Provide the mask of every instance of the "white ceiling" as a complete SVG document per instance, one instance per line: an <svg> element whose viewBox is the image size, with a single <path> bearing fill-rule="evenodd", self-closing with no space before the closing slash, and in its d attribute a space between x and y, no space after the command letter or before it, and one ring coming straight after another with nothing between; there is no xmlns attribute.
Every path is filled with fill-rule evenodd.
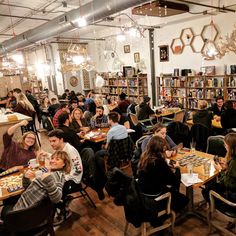
<svg viewBox="0 0 236 236"><path fill-rule="evenodd" d="M91 0L28 0L0 0L0 43L8 39L12 38L14 34L18 35L24 32L34 28L66 12L79 7L91 1ZM222 7L223 5L235 9L235 6L229 6L231 5L236 4L236 0L216 0L189 0L193 2L198 2L218 6L218 3ZM213 11L209 8L191 5L188 4L191 12L202 12L208 9L208 12ZM152 21L151 17L147 22L147 17L143 16L134 16L134 19L139 21L143 24L147 24L151 27ZM79 32L80 36L86 35L88 32L92 32L94 30L99 30L98 26L90 26L85 29L81 29ZM114 22L101 22L101 24L110 24L119 26L121 21L125 23L126 17L121 17L119 21L117 17ZM38 18L42 20L17 18L13 16L31 17ZM66 36L74 36L77 34L75 32L68 34L67 32ZM63 7L63 2L67 3L67 7ZM163 20L164 19L160 18L160 26ZM196 17L196 15L185 13L193 16L191 17ZM1 16L1 14L9 15L11 16ZM168 21L168 19L165 19L165 25ZM197 16L201 17L202 13ZM126 11L130 14L130 10ZM101 29L104 27L100 27Z"/></svg>

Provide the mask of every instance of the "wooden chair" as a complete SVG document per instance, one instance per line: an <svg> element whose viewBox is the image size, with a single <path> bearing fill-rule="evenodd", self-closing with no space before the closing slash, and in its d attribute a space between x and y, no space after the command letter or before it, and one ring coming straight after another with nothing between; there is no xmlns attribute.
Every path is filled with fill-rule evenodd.
<svg viewBox="0 0 236 236"><path fill-rule="evenodd" d="M147 131L148 132L152 129L153 125L154 125L152 121L153 119L151 118L143 120L138 120L138 118L136 114L130 113L129 114L130 118L132 122L135 126L139 124L140 123ZM148 125L145 123L149 123Z"/></svg>
<svg viewBox="0 0 236 236"><path fill-rule="evenodd" d="M157 216L160 217L166 215L168 218L164 221L163 225L159 226L154 228L150 226L149 225L147 222L143 222L141 225L141 236L146 236L150 235L154 233L170 227L171 229L172 235L173 233L175 220L176 216L174 212L174 211L171 210L171 193L169 192L166 193L156 198L155 201L159 202L165 200L166 198L166 209L165 209L161 211L157 212ZM127 222L126 222L124 234L125 236L127 233L129 223Z"/></svg>
<svg viewBox="0 0 236 236"><path fill-rule="evenodd" d="M231 236L235 236L236 234L236 203L234 203L226 199L219 194L212 190L210 192L210 206L208 212L208 217L209 233L211 233L213 227L221 231L222 232L226 235ZM214 220L213 219L213 215L216 210L227 217L234 222L234 227L233 232L228 229L223 227L220 223L222 222Z"/></svg>
<svg viewBox="0 0 236 236"><path fill-rule="evenodd" d="M165 123L165 121L170 122L170 121L179 122L183 123L185 115L186 110L185 112L185 110L181 110L175 113L174 114L174 118L162 117L162 122Z"/></svg>

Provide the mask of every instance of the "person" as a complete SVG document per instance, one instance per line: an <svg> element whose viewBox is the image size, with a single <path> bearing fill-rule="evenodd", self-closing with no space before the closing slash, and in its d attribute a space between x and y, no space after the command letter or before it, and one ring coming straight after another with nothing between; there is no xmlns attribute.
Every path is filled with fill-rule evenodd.
<svg viewBox="0 0 236 236"><path fill-rule="evenodd" d="M98 159L95 162L95 156L93 150L90 148L84 148L81 152L81 156L76 148L69 143L64 141L66 136L63 130L59 129L56 129L48 133L50 143L53 150L61 150L67 152L71 160L72 164L72 168L70 174L66 176L66 182L64 188L66 193L71 193L76 192L78 188L78 185L81 181L84 172L84 177L88 179L93 181L92 185L88 185L93 188L97 193L100 200L103 200L105 197L103 192L103 188L105 184L106 178L103 170L104 168L104 160ZM102 168L99 167L102 166Z"/></svg>
<svg viewBox="0 0 236 236"><path fill-rule="evenodd" d="M60 107L55 114L52 121L54 126L54 127L58 127L58 118L61 113L65 111L69 113L69 107L67 103L62 103L60 106Z"/></svg>
<svg viewBox="0 0 236 236"><path fill-rule="evenodd" d="M69 109L70 111L70 113L76 108L78 107L78 102L76 100L72 100L70 103Z"/></svg>
<svg viewBox="0 0 236 236"><path fill-rule="evenodd" d="M122 114L121 110L117 107L113 109L112 112L117 112L119 117L118 122L119 124L124 126L127 128L125 129L130 129L130 124L129 117L125 115Z"/></svg>
<svg viewBox="0 0 236 236"><path fill-rule="evenodd" d="M81 109L77 108L76 108L72 111L71 116L72 121L70 123L69 127L77 133L79 133L81 131L85 131L85 132L89 130L89 127L84 117L83 118L83 113Z"/></svg>
<svg viewBox="0 0 236 236"><path fill-rule="evenodd" d="M94 101L92 103L91 101L88 105L88 111L87 109L84 113L84 117L88 125L91 126L91 119L96 113L96 105Z"/></svg>
<svg viewBox="0 0 236 236"><path fill-rule="evenodd" d="M76 95L78 99L78 108L80 108L84 113L86 110L86 108L84 102L85 102L85 98L84 98L83 94L78 92Z"/></svg>
<svg viewBox="0 0 236 236"><path fill-rule="evenodd" d="M178 162L172 166L169 166L166 161L166 156L165 152L167 148L166 141L162 138L158 136L153 136L148 143L145 152L141 156L140 160L138 164L138 185L141 193L151 195L154 197L150 196L150 200L153 199L153 200L158 196L167 192L171 192L172 197L171 206L172 209L177 212L181 210L185 207L188 202L188 198L179 193L180 179L181 176ZM154 214L156 214L156 209L160 210L158 205L154 201L151 208L152 208Z"/></svg>
<svg viewBox="0 0 236 236"><path fill-rule="evenodd" d="M60 107L60 103L57 102L59 101L55 98L52 98L51 100L51 104L48 108L48 111L51 118L53 118L56 112Z"/></svg>
<svg viewBox="0 0 236 236"><path fill-rule="evenodd" d="M143 101L139 106L138 119L138 120L142 120L149 119L150 115L154 115L156 113L151 109L150 104L150 97L146 96L144 96Z"/></svg>
<svg viewBox="0 0 236 236"><path fill-rule="evenodd" d="M78 99L75 93L76 92L72 90L70 93L69 97L69 101L71 105L72 103L72 101L76 101L76 103L78 103Z"/></svg>
<svg viewBox="0 0 236 236"><path fill-rule="evenodd" d="M168 96L167 97L164 103L164 107L166 108L170 108L179 107L179 104L177 100L173 99L174 98L170 95Z"/></svg>
<svg viewBox="0 0 236 236"><path fill-rule="evenodd" d="M38 116L40 111L39 110L39 105L37 100L32 94L30 90L26 90L25 93L26 96L30 102L33 106L37 114Z"/></svg>
<svg viewBox="0 0 236 236"><path fill-rule="evenodd" d="M130 104L130 102L126 99L126 95L123 91L119 96L119 98L118 107L123 115L127 115L127 109Z"/></svg>
<svg viewBox="0 0 236 236"><path fill-rule="evenodd" d="M70 93L69 89L65 89L65 91L62 95L61 98L67 100L69 99Z"/></svg>
<svg viewBox="0 0 236 236"><path fill-rule="evenodd" d="M6 97L0 101L0 106L4 106L6 108L14 108L16 105L16 99L13 95L13 91L12 90L8 92Z"/></svg>
<svg viewBox="0 0 236 236"><path fill-rule="evenodd" d="M22 121L10 127L7 131L3 136L3 140L4 148L2 156L0 162L0 167L4 170L8 169L15 166L23 165L27 165L30 159L32 159L36 158L37 154L37 152L39 149L38 145L36 141L36 134L31 131L24 133L20 141L16 142L12 139L14 134L19 127L28 125L28 121L26 120L22 120Z"/></svg>
<svg viewBox="0 0 236 236"><path fill-rule="evenodd" d="M228 129L232 128L236 128L236 101L228 101L227 104L227 110L224 111L221 116L221 122L222 128L226 131Z"/></svg>
<svg viewBox="0 0 236 236"><path fill-rule="evenodd" d="M91 129L106 127L109 127L108 120L107 116L103 114L104 110L105 109L101 106L100 106L96 108L96 113L91 119L90 123Z"/></svg>
<svg viewBox="0 0 236 236"><path fill-rule="evenodd" d="M193 116L193 124L200 124L206 127L207 127L210 131L212 126L213 112L208 110L207 108L208 104L206 100L199 100L198 105L199 109Z"/></svg>
<svg viewBox="0 0 236 236"><path fill-rule="evenodd" d="M48 121L47 117L49 117L49 109L48 111L50 104L50 102L47 96L43 98L41 103L40 108L39 106L41 121L42 119L43 128L47 129L47 119Z"/></svg>
<svg viewBox="0 0 236 236"><path fill-rule="evenodd" d="M219 117L221 116L221 115L225 110L224 102L224 98L222 96L218 96L216 99L216 102L208 109L213 112L213 115L215 115Z"/></svg>
<svg viewBox="0 0 236 236"><path fill-rule="evenodd" d="M24 174L22 181L23 186L26 190L21 194L19 198L16 197L10 201L5 202L3 209L1 213L1 216L4 221L7 213L11 211L16 211L26 209L39 203L45 199L49 198L52 203L56 204L61 200L62 196L62 191L65 180L65 175L69 173L71 168L71 165L69 157L67 153L63 151L56 151L51 155L50 164L48 171L49 172L43 173L39 176L36 176L36 172L30 169L27 170Z"/></svg>
<svg viewBox="0 0 236 236"><path fill-rule="evenodd" d="M207 186L202 192L204 198L208 201L209 201L209 191L212 190L216 191L218 193L230 201L236 202L236 133L229 133L224 137L224 141L225 147L227 152L225 157L224 160L221 158L220 162L214 164L216 171L217 169L220 173L218 177L218 183L215 183Z"/></svg>
<svg viewBox="0 0 236 236"><path fill-rule="evenodd" d="M153 136L158 136L166 140L167 144L166 156L169 157L174 156L176 154L176 150L172 150L177 146L174 142L166 133L167 133L167 129L166 126L160 123L156 124L152 127L153 135L149 135L143 140L141 145L142 153L145 151L148 143Z"/></svg>
<svg viewBox="0 0 236 236"><path fill-rule="evenodd" d="M23 114L27 116L33 117L34 120L35 116L35 110L33 106L27 98L22 92L18 92L22 90L14 89L13 92L13 94L16 98L17 104L15 108L13 108L13 111L16 112Z"/></svg>
<svg viewBox="0 0 236 236"><path fill-rule="evenodd" d="M93 90L92 90L90 91L89 91L86 97L84 104L87 109L88 109L88 106L89 104L94 102L95 94Z"/></svg>

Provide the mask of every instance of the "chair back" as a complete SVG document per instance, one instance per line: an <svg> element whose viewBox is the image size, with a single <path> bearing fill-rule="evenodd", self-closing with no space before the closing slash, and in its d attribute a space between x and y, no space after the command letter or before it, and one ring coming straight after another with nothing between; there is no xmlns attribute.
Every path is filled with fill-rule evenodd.
<svg viewBox="0 0 236 236"><path fill-rule="evenodd" d="M49 234L54 235L53 226L53 221L55 210L54 211L54 206L49 199L45 200L44 200L38 204L30 207L26 209L15 211L9 211L6 215L4 221L4 227L11 233L13 233L17 235L22 235L26 236L28 235L32 236L37 235L45 235L45 236Z"/></svg>
<svg viewBox="0 0 236 236"><path fill-rule="evenodd" d="M182 124L185 116L185 110L181 110L177 112L176 112L174 117L174 121L178 122L182 122Z"/></svg>
<svg viewBox="0 0 236 236"><path fill-rule="evenodd" d="M140 106L138 105L136 105L135 108L136 115L138 116L138 115L140 111Z"/></svg>
<svg viewBox="0 0 236 236"><path fill-rule="evenodd" d="M130 116L131 121L135 126L138 125L139 122L138 119L137 115L132 113L129 113L129 118Z"/></svg>
<svg viewBox="0 0 236 236"><path fill-rule="evenodd" d="M204 152L206 152L207 142L207 140L211 133L210 129L209 129L205 126L201 124L193 124L192 128L191 129L191 140L195 142L196 142L196 150Z"/></svg>
<svg viewBox="0 0 236 236"><path fill-rule="evenodd" d="M207 140L207 147L206 152L210 154L217 155L221 157L225 157L227 151L226 150L224 144L224 136L220 135L215 135L217 136L209 136Z"/></svg>
<svg viewBox="0 0 236 236"><path fill-rule="evenodd" d="M118 140L111 140L111 141L108 146L108 155L107 164L109 167L110 168L117 167L119 168L123 162L127 162L132 158L133 148L133 144L131 138L128 136L127 138Z"/></svg>

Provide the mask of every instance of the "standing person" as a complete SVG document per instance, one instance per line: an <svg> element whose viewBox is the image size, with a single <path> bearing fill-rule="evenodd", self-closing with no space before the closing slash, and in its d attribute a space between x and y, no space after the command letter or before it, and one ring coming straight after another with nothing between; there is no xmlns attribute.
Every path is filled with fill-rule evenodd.
<svg viewBox="0 0 236 236"><path fill-rule="evenodd" d="M118 108L119 108L122 114L127 116L127 109L130 104L130 103L126 98L126 94L122 92L119 96Z"/></svg>
<svg viewBox="0 0 236 236"><path fill-rule="evenodd" d="M47 96L43 98L41 103L40 108L39 106L41 121L42 119L43 128L47 129L48 128L48 124L47 123L48 119L46 119L50 116L49 111L50 102Z"/></svg>
<svg viewBox="0 0 236 236"><path fill-rule="evenodd" d="M221 116L221 115L225 110L224 102L224 98L222 96L218 96L216 99L216 102L208 109L213 112L213 115L215 115L219 117Z"/></svg>
<svg viewBox="0 0 236 236"><path fill-rule="evenodd" d="M65 89L65 92L62 94L61 98L67 100L69 100L70 93L69 89Z"/></svg>
<svg viewBox="0 0 236 236"><path fill-rule="evenodd" d="M104 114L104 108L101 106L100 106L96 108L96 113L91 119L90 123L91 129L106 127L109 127L108 120L107 116L105 115Z"/></svg>
<svg viewBox="0 0 236 236"><path fill-rule="evenodd" d="M178 162L171 167L167 164L166 159L165 151L167 148L165 140L158 136L153 136L148 143L146 149L144 153L142 153L141 158L138 164L138 184L142 193L146 194L151 195L150 199L153 199L152 207L151 211L155 211L152 213L156 215L156 211L160 206L153 200L158 196L167 192L171 192L172 198L171 204L171 208L175 211L179 211L183 209L187 204L188 200L185 196L179 193L180 179L181 176L179 167Z"/></svg>
<svg viewBox="0 0 236 236"><path fill-rule="evenodd" d="M32 159L36 158L36 155L39 148L37 143L36 140L36 134L31 131L24 133L24 134L21 139L18 143L13 140L13 135L19 127L28 125L28 121L24 120L10 127L7 132L3 135L3 140L4 148L2 156L0 162L0 167L4 170L8 169L14 166L25 165L27 165L30 159Z"/></svg>
<svg viewBox="0 0 236 236"><path fill-rule="evenodd" d="M139 105L139 109L140 107L138 114L138 119L140 120L149 119L150 115L154 115L156 113L151 109L150 104L150 97L146 96L144 96L143 102Z"/></svg>
<svg viewBox="0 0 236 236"><path fill-rule="evenodd" d="M225 160L220 159L222 160L218 163L215 163L215 169L221 172L218 178L219 182L213 185L208 185L210 186L209 188L205 188L202 192L203 195L206 200L209 201L209 191L212 190L216 191L218 193L230 201L236 202L236 133L228 133L224 138L225 147L227 151L226 155Z"/></svg>
<svg viewBox="0 0 236 236"><path fill-rule="evenodd" d="M13 108L14 113L15 112L18 112L27 116L29 116L33 118L34 120L35 116L35 110L33 106L27 98L21 91L21 90L16 88L16 89L13 90L13 94L16 98L17 104L15 108Z"/></svg>
<svg viewBox="0 0 236 236"><path fill-rule="evenodd" d="M208 104L207 101L203 100L199 100L198 105L199 109L193 116L193 123L196 124L200 124L206 127L210 130L211 130L212 125L213 113L207 109Z"/></svg>

